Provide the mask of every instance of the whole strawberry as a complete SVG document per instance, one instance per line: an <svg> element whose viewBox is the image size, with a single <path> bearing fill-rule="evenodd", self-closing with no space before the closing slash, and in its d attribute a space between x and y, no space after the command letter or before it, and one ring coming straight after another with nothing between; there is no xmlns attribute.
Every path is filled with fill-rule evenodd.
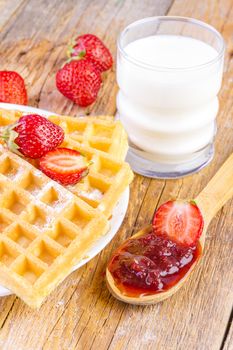
<svg viewBox="0 0 233 350"><path fill-rule="evenodd" d="M63 95L71 100L80 106L85 107L93 103L96 99L102 82L100 73L94 66L91 62L84 60L74 60L67 64L57 72L56 77L56 85L58 89Z"/></svg>
<svg viewBox="0 0 233 350"><path fill-rule="evenodd" d="M12 71L0 71L0 102L11 103L25 105L27 104L27 93L24 82L23 78L16 72Z"/></svg>
<svg viewBox="0 0 233 350"><path fill-rule="evenodd" d="M102 72L107 70L111 68L113 63L112 55L108 49L99 38L92 34L85 34L77 37L68 47L67 54L69 58L73 57L77 57L81 59L85 59L90 61Z"/></svg>
<svg viewBox="0 0 233 350"><path fill-rule="evenodd" d="M42 157L44 154L60 145L64 139L64 132L62 128L56 125L40 115L33 114L23 116L19 119L17 123L6 127L1 136L7 144L9 149L14 152L18 154L23 155L27 157L36 159Z"/></svg>

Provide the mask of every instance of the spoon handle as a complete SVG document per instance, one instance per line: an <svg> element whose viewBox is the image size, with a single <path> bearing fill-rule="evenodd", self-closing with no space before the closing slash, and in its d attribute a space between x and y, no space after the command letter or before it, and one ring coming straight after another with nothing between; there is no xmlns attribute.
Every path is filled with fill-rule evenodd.
<svg viewBox="0 0 233 350"><path fill-rule="evenodd" d="M201 211L204 218L205 225L204 229L206 228L212 219L216 214L222 207L233 195L233 152L220 168L204 189L202 190L195 200Z"/></svg>

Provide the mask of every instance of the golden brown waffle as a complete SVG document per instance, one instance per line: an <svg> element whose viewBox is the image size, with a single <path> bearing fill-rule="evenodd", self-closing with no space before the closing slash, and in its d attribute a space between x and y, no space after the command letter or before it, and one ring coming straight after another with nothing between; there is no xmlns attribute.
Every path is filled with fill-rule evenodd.
<svg viewBox="0 0 233 350"><path fill-rule="evenodd" d="M99 116L97 117L80 117L58 116L51 116L47 118L54 123L62 127L66 135L67 135L73 140L80 143L85 146L87 146L113 156L116 160L120 161L124 161L128 148L127 135L120 121L115 121L110 117Z"/></svg>
<svg viewBox="0 0 233 350"><path fill-rule="evenodd" d="M114 208L122 193L131 182L133 178L133 174L128 164L114 157L112 152L106 152L90 146L90 140L98 136L91 135L87 136L91 131L96 130L101 126L102 133L98 137L103 139L106 132L104 125L112 130L111 132L116 135L119 126L118 122L107 121L103 118L98 120L95 116L89 119L92 121L86 120L90 117L79 118L50 116L49 119L54 122L59 124L65 131L65 140L61 146L77 150L87 157L92 162L89 173L82 181L73 186L68 186L67 188L94 208L98 208L102 212L109 218L112 214ZM16 121L22 113L11 111L0 110L0 126L4 126L12 123L12 120ZM71 133L77 128L80 132L80 137L79 141L75 140ZM126 133L120 131L121 136ZM82 136L81 129L83 132L86 136ZM34 166L39 166L34 161ZM114 152L117 152L115 146Z"/></svg>
<svg viewBox="0 0 233 350"><path fill-rule="evenodd" d="M2 126L6 126L15 122L24 114L21 112L16 110L12 110L0 109L0 125Z"/></svg>
<svg viewBox="0 0 233 350"><path fill-rule="evenodd" d="M66 134L73 140L81 144L92 148L113 156L117 161L124 161L128 148L127 135L120 121L114 121L112 117L108 116L88 117L80 117L58 116L52 115L47 118L52 122L61 126ZM0 126L5 126L17 121L19 117L26 113L12 110L12 111L0 109Z"/></svg>
<svg viewBox="0 0 233 350"><path fill-rule="evenodd" d="M102 212L109 218L111 216L113 209L123 192L131 182L133 178L133 174L128 163L117 161L110 155L98 151L89 147L80 145L79 143L73 140L69 136L65 136L65 140L61 146L76 150L83 154L92 163L89 167L89 174L76 184L72 186L68 186L67 188L94 208L98 208Z"/></svg>
<svg viewBox="0 0 233 350"><path fill-rule="evenodd" d="M84 257L86 252L101 235L105 234L108 228L108 223L105 216L74 195L59 184L51 180L29 163L1 147L0 152L0 273L0 284L8 288L21 298L31 307L39 307L45 298L71 271L73 266Z"/></svg>

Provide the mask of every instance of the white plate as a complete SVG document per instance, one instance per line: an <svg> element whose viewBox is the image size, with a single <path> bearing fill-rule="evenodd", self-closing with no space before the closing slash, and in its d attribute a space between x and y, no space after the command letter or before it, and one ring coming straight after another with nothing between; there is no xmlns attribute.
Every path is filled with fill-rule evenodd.
<svg viewBox="0 0 233 350"><path fill-rule="evenodd" d="M102 251L107 244L111 241L118 231L122 223L126 213L128 205L129 197L129 186L123 194L120 199L118 203L114 209L110 222L110 228L108 232L96 242L90 250L86 254L87 258L82 260L75 266L74 265L73 272L79 268L95 257L98 253ZM33 113L37 113L44 116L47 116L52 114L55 115L55 113L48 112L48 111L31 107L11 104L0 103L0 108L9 109L16 109L23 112ZM0 297L2 297L13 294L12 292L0 285Z"/></svg>

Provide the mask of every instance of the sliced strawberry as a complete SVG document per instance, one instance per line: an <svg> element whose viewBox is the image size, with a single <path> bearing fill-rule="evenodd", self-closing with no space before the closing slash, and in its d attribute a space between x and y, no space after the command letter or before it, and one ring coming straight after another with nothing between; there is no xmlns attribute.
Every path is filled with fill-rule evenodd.
<svg viewBox="0 0 233 350"><path fill-rule="evenodd" d="M200 210L194 202L176 201L168 201L160 206L154 215L152 224L154 231L156 235L165 235L172 240L185 245L189 246L196 242L200 236L202 232L204 223L202 215Z"/></svg>
<svg viewBox="0 0 233 350"><path fill-rule="evenodd" d="M71 149L65 148L58 148L48 152L40 159L39 164L40 170L52 179L64 185L71 185L76 183L80 181L83 177L87 175L89 171L88 168L89 164L87 159L77 151Z"/></svg>

